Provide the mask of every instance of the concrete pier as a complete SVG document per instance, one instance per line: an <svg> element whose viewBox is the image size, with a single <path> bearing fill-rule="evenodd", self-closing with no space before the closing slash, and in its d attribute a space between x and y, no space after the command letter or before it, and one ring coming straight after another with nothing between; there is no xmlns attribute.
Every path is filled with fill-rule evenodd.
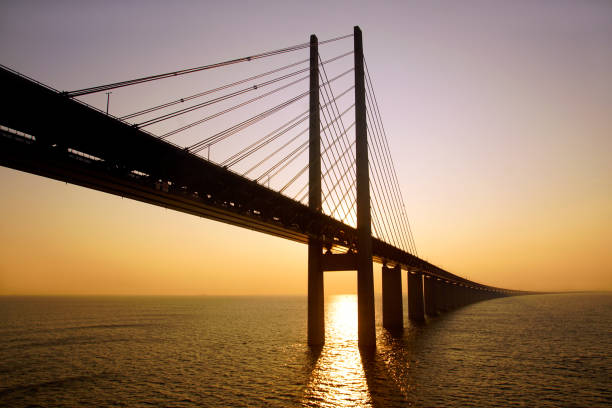
<svg viewBox="0 0 612 408"><path fill-rule="evenodd" d="M407 275L408 297L408 307L409 319L416 321L424 321L425 319L423 291L423 275L417 271L408 271Z"/></svg>
<svg viewBox="0 0 612 408"><path fill-rule="evenodd" d="M454 309L461 307L460 300L460 287L457 283L453 283L452 286L452 304Z"/></svg>
<svg viewBox="0 0 612 408"><path fill-rule="evenodd" d="M324 276L321 267L321 263L322 249L320 243L314 239L310 239L308 246L308 344L316 346L323 345L325 336L324 319Z"/></svg>
<svg viewBox="0 0 612 408"><path fill-rule="evenodd" d="M442 280L438 279L434 279L433 285L435 293L434 298L434 305L436 314L440 314L445 311L446 311L445 306L445 301L444 284Z"/></svg>
<svg viewBox="0 0 612 408"><path fill-rule="evenodd" d="M442 302L442 310L447 311L449 311L453 309L452 302L452 283L444 280L440 280L442 281L439 281L442 291L442 298L441 296Z"/></svg>
<svg viewBox="0 0 612 408"><path fill-rule="evenodd" d="M402 290L401 269L398 264L394 268L390 268L383 264L382 269L382 286L383 326L387 329L399 329L403 328L403 313Z"/></svg>
<svg viewBox="0 0 612 408"><path fill-rule="evenodd" d="M436 278L428 276L424 276L423 282L424 284L424 296L425 314L428 316L437 316L436 297Z"/></svg>
<svg viewBox="0 0 612 408"><path fill-rule="evenodd" d="M449 287L449 298L448 302L450 310L456 309L458 307L457 300L457 287L455 283L451 282L450 281L448 285Z"/></svg>
<svg viewBox="0 0 612 408"><path fill-rule="evenodd" d="M435 301L436 313L440 314L447 311L446 306L446 286L443 280L436 279L434 283L436 292Z"/></svg>
<svg viewBox="0 0 612 408"><path fill-rule="evenodd" d="M461 304L462 306L466 306L469 302L469 290L468 288L465 284L461 286L461 294L460 292Z"/></svg>

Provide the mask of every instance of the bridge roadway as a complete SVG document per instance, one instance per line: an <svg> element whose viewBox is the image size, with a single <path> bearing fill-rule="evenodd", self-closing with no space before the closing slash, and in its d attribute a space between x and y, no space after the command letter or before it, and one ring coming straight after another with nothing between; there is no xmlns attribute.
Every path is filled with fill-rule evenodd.
<svg viewBox="0 0 612 408"><path fill-rule="evenodd" d="M356 249L357 230L326 215L315 212L307 206L233 172L117 119L81 102L68 98L64 94L0 65L0 81L3 91L0 105L0 164L10 168L55 179L195 215L304 243L319 230L323 246L337 246ZM518 294L523 292L493 287L473 282L453 274L378 239L373 239L373 253L375 262L399 265L403 268L499 296Z"/></svg>

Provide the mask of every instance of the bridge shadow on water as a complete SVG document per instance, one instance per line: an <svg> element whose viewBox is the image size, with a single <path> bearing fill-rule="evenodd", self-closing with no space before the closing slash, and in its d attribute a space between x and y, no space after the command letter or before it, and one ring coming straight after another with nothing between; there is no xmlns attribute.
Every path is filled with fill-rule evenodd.
<svg viewBox="0 0 612 408"><path fill-rule="evenodd" d="M417 351L431 334L429 326L443 323L444 317L438 317L428 323L409 322L404 329L392 331L377 327L377 348L359 348L357 341L356 299L354 295L342 295L332 299L326 310L326 344L321 347L309 347L307 354L307 362L308 380L301 401L301 405L331 407L341 406L374 407L404 406L418 402L419 388L425 384L417 377L415 368L420 364Z"/></svg>

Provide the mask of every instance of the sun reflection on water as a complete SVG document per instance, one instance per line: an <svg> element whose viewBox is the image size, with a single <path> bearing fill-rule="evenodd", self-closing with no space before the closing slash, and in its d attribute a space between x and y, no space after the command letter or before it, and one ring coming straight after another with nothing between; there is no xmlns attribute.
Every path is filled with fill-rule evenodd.
<svg viewBox="0 0 612 408"><path fill-rule="evenodd" d="M335 295L326 299L326 339L310 378L304 397L304 405L328 407L357 407L372 406L357 340L357 302L356 295Z"/></svg>

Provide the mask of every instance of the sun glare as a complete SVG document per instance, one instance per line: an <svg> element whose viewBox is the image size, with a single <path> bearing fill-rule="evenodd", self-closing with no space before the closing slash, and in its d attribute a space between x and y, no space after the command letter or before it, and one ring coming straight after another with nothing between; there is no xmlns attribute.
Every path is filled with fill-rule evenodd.
<svg viewBox="0 0 612 408"><path fill-rule="evenodd" d="M326 342L333 344L357 343L357 324L358 320L357 307L357 300L356 295L350 295L345 294L338 295L328 298L328 302L326 314Z"/></svg>
<svg viewBox="0 0 612 408"><path fill-rule="evenodd" d="M311 376L306 392L305 401L315 401L317 406L328 407L336 406L351 407L371 406L371 400L357 342L357 300L356 295L336 295L326 298L326 336L325 343Z"/></svg>

